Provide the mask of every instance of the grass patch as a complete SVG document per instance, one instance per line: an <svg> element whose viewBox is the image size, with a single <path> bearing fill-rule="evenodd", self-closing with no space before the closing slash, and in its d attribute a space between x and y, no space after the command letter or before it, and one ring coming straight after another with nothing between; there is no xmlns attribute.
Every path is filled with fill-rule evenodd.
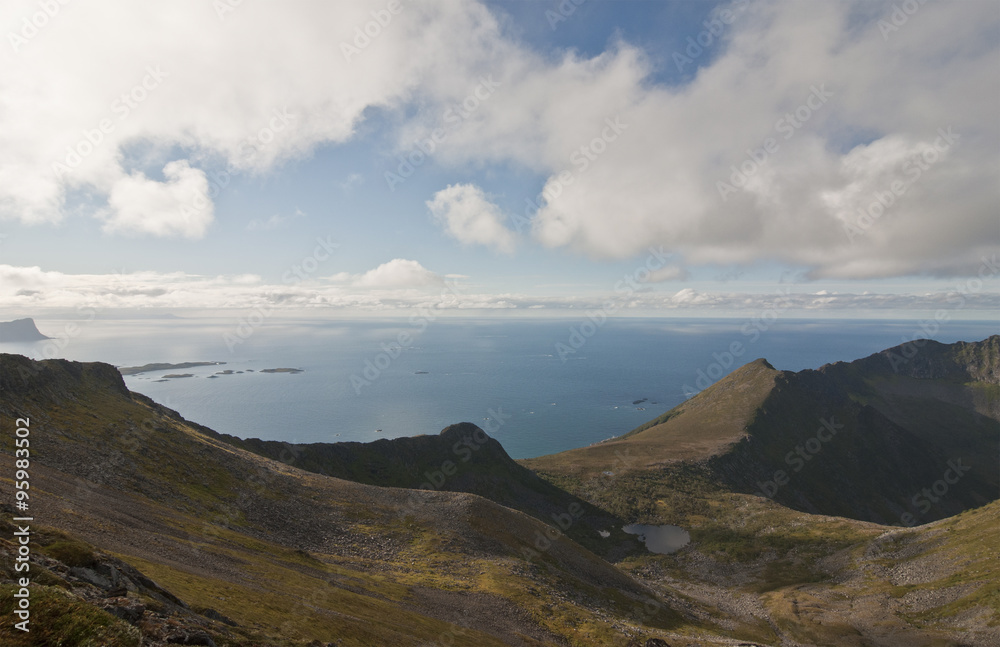
<svg viewBox="0 0 1000 647"><path fill-rule="evenodd" d="M754 592L761 593L795 585L820 582L828 577L814 570L808 564L801 560L789 559L781 559L768 563L761 574L760 579L750 587Z"/></svg>
<svg viewBox="0 0 1000 647"><path fill-rule="evenodd" d="M91 567L96 563L97 559L92 548L88 545L82 542L74 540L59 540L41 548L41 552L53 558L58 560L71 567Z"/></svg>
<svg viewBox="0 0 1000 647"><path fill-rule="evenodd" d="M31 586L29 629L28 633L15 629L13 612L18 600L13 596L17 589L12 585L1 585L0 590L0 615L5 619L0 625L0 642L7 647L140 647L141 637L138 629L100 609L78 600L57 588L35 585Z"/></svg>

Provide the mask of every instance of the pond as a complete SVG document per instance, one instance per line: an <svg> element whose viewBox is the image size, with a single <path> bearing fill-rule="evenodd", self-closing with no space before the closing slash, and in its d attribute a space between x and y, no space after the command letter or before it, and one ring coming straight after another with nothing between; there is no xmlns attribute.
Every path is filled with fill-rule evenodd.
<svg viewBox="0 0 1000 647"><path fill-rule="evenodd" d="M658 526L639 524L631 524L623 527L623 531L630 534L638 535L649 551L662 554L669 554L675 552L689 543L690 539L689 533L681 527L670 525L662 525Z"/></svg>

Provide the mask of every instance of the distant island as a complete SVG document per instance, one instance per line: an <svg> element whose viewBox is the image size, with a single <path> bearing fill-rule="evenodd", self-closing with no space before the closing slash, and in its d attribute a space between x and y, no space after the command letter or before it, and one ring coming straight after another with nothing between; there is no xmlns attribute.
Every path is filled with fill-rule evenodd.
<svg viewBox="0 0 1000 647"><path fill-rule="evenodd" d="M0 342L6 342L19 343L40 341L52 338L41 333L37 328L35 323L32 318L25 318L7 322L0 322Z"/></svg>
<svg viewBox="0 0 1000 647"><path fill-rule="evenodd" d="M304 372L303 369L293 368L272 368L268 369L262 369L258 372L265 373L300 373Z"/></svg>
<svg viewBox="0 0 1000 647"><path fill-rule="evenodd" d="M163 376L164 379L179 378L185 378L194 377L194 374L188 373L182 374L168 374Z"/></svg>
<svg viewBox="0 0 1000 647"><path fill-rule="evenodd" d="M227 362L186 362L177 364L163 363L151 363L140 366L126 367L118 367L119 372L123 375L136 375L141 373L181 369L203 366L223 365Z"/></svg>

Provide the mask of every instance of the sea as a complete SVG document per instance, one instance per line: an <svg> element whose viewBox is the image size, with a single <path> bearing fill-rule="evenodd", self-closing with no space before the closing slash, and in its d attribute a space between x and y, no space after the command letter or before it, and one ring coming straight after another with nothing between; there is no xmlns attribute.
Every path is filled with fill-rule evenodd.
<svg viewBox="0 0 1000 647"><path fill-rule="evenodd" d="M40 330L54 339L28 344L0 343L0 351L19 353L38 359L59 357L80 361L101 361L122 367L151 363L216 362L220 364L126 376L127 387L221 433L298 443L360 441L435 433L454 422L474 422L496 438L513 458L534 457L592 444L627 432L665 412L735 368L762 356L778 369L798 371L837 361L851 361L915 338L929 338L944 342L981 340L1000 331L999 323L986 321L838 320L781 319L768 322L734 319L623 318L594 321L584 317L561 319L490 319L424 318L349 320L235 318L35 319ZM272 368L294 368L302 372L260 372Z"/></svg>

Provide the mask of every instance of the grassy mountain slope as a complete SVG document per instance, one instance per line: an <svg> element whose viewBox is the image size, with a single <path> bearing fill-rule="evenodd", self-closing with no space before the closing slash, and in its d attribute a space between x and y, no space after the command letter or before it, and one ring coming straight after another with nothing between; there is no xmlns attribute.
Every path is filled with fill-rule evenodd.
<svg viewBox="0 0 1000 647"><path fill-rule="evenodd" d="M943 646L990 647L1000 643L1000 553L994 540L1000 517L1000 501L929 524L909 529L796 512L763 498L740 494L729 494L712 498L713 519L691 528L692 543L673 556L653 555L627 558L620 566L665 592L679 589L703 608L711 607L730 620L757 627L759 633L749 639L762 644L844 647L933 647ZM645 519L653 524L678 521L666 509L661 515Z"/></svg>
<svg viewBox="0 0 1000 647"><path fill-rule="evenodd" d="M589 446L535 459L520 461L529 468L569 475L583 479L596 477L608 472L654 469L683 461L705 459L729 448L744 436L747 422L770 392L779 373L764 360L759 359L738 369L700 394L659 417L622 436Z"/></svg>
<svg viewBox="0 0 1000 647"><path fill-rule="evenodd" d="M637 549L638 545L632 537L620 531L625 522L551 484L511 459L499 443L470 422L446 427L440 434L377 440L369 443L358 442L299 444L253 439L243 440L230 435L216 436L227 443L308 471L373 485L426 490L437 490L477 494L509 508L519 510L553 526L559 527L559 520L570 510L576 512L576 521L564 531L577 542L602 555L617 557ZM611 537L601 538L599 531L611 532ZM216 435L211 430L203 430L207 434Z"/></svg>
<svg viewBox="0 0 1000 647"><path fill-rule="evenodd" d="M0 416L32 418L32 513L36 518L33 607L49 632L26 637L0 625L0 643L16 645L131 645L176 643L229 645L643 645L653 637L688 647L715 645L932 647L949 645L988 646L1000 643L1000 559L994 540L1000 509L998 501L922 526L902 528L794 510L738 489L727 472L740 459L752 468L784 457L761 449L796 432L768 422L803 420L817 412L863 423L870 437L855 439L840 430L796 477L825 461L855 470L835 441L867 442L889 462L907 456L913 442L945 453L989 434L995 401L987 381L968 377L992 375L989 350L970 344L971 373L955 369L944 354L924 376L860 370L855 362L797 374L776 371L761 360L743 368L743 383L722 381L673 411L628 435L609 456L588 447L577 456L557 455L543 489L486 440L467 462L453 448L478 431L473 425L456 425L435 436L357 445L259 447L278 461L250 452L127 389L117 371L106 365L0 356ZM442 468L447 460L477 467L448 475L454 488L500 487L498 498L532 488L541 501L578 502L555 487L564 486L592 504L564 535L540 521L538 504L529 515L468 492L374 486L318 473L333 467L358 480L413 478ZM691 532L692 543L673 555L628 551L607 562L568 537L591 516L682 525ZM0 527L0 614L12 608L10 527ZM936 401L969 413L959 434L935 432ZM0 439L0 483L13 469L9 436ZM803 490L820 502L822 490L806 481L791 481L779 490ZM708 417L706 438L699 440L698 416ZM295 459L313 461L308 472L288 464ZM629 456L634 437L647 444ZM929 412L912 412L930 396Z"/></svg>
<svg viewBox="0 0 1000 647"><path fill-rule="evenodd" d="M172 610L138 590L130 598L147 606L134 626L140 629L158 615L177 625L190 624L191 613L216 644L293 645L316 640L348 645L416 645L445 640L457 645L613 645L639 635L698 634L692 644L716 644L700 623L686 619L649 588L535 518L471 494L378 487L311 473L238 449L168 414L144 397L131 395L112 366L51 360L39 363L8 354L0 358L0 415L32 419L32 510L37 522L100 555L100 565L118 558L187 606ZM99 596L83 578L59 574L63 569L49 562L57 575L46 584L36 579L35 593L58 613L73 615L82 603ZM0 476L13 474L12 439L7 435L0 446ZM0 633L11 644L37 644L5 627ZM0 608L12 603L12 584L3 585ZM95 612L95 623L128 630ZM235 627L212 618L215 612L237 623ZM9 570L12 545L3 544Z"/></svg>
<svg viewBox="0 0 1000 647"><path fill-rule="evenodd" d="M996 587L1000 556L994 538L1000 515L997 495L997 337L971 344L902 346L853 363L839 363L800 373L772 371L758 359L663 416L606 445L614 444L615 468L608 470L606 450L592 447L521 462L549 480L622 517L650 524L677 524L690 531L691 543L674 555L629 556L618 565L653 585L684 592L689 598L759 630L755 640L772 644L900 647L949 645L990 646L1000 643L1000 599ZM703 447L717 446L715 452L692 452L700 427L694 411L717 412L713 421L705 426ZM885 519L896 528L841 517L806 514L790 508ZM776 470L785 470L787 479L768 497L756 495L762 481L774 481ZM798 472L785 458L801 444L808 457ZM959 458L969 467L957 481L947 462ZM650 442L652 429L664 430L660 443ZM929 348L929 356L919 360L913 349ZM754 398L733 398L740 392L756 394ZM898 359L909 352L908 368Z"/></svg>
<svg viewBox="0 0 1000 647"><path fill-rule="evenodd" d="M659 481L670 485L668 489L701 492L723 490L765 495L795 509L885 523L926 523L996 499L1000 493L996 456L1000 450L1000 413L999 409L1000 335L981 342L946 345L926 341L917 346L900 346L852 363L838 363L796 373L775 370L761 359L742 367L673 410L623 436L597 445L521 462L526 466L622 516L630 512L609 499L615 495L599 484L612 474L644 491ZM644 511L640 495L631 514Z"/></svg>

